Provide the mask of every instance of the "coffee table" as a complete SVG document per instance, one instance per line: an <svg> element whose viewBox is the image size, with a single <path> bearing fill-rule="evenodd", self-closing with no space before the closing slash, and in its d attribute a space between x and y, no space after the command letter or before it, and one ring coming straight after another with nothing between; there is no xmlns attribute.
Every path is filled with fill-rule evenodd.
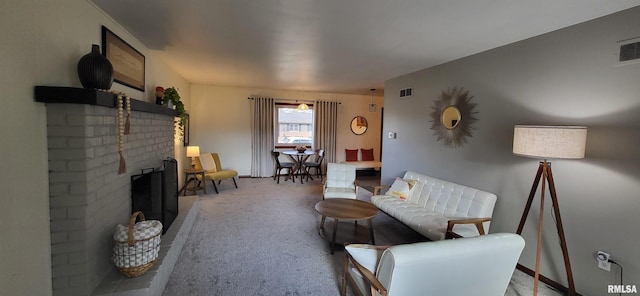
<svg viewBox="0 0 640 296"><path fill-rule="evenodd" d="M329 241L330 245L331 254L333 254L335 249L337 236L340 236L339 240L343 242L349 240L349 242L367 242L370 240L372 244L375 244L374 234L372 224L372 220L378 212L378 208L374 205L368 202L354 199L330 198L316 203L315 210L322 215L320 226L318 230L320 236ZM345 226L340 234L338 232L338 225L340 220L354 220L354 229L351 231L346 231ZM357 224L357 220L367 220L368 226L369 238L365 241L363 241L363 231L358 228L362 227ZM324 228L324 224L327 217L334 219L333 230L330 237Z"/></svg>

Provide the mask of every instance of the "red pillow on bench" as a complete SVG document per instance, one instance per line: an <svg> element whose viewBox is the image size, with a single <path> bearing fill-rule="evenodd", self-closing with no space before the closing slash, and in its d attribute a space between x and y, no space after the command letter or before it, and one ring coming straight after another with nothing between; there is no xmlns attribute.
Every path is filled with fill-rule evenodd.
<svg viewBox="0 0 640 296"><path fill-rule="evenodd" d="M361 151L362 161L374 161L375 159L374 160L373 148L371 149L360 149Z"/></svg>
<svg viewBox="0 0 640 296"><path fill-rule="evenodd" d="M354 161L358 161L358 150L356 149L345 149L346 155L346 160L347 162Z"/></svg>

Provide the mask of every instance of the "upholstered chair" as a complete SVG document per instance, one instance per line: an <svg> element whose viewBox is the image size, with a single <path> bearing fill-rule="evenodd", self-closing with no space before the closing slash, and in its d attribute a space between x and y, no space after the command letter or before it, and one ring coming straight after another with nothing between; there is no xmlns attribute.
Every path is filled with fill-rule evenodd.
<svg viewBox="0 0 640 296"><path fill-rule="evenodd" d="M341 291L342 296L346 294L347 278L356 295L411 296L433 295L444 296L455 296L466 295L489 296L504 295L525 243L521 236L511 233L495 233L476 237L414 243L385 247L357 244L344 246L346 256Z"/></svg>
<svg viewBox="0 0 640 296"><path fill-rule="evenodd" d="M222 168L218 153L203 153L195 159L196 169L202 169L206 170L204 179L203 181L201 175L197 175L198 181L200 182L207 180L211 181L216 192L219 193L218 189L216 185L215 181L218 181L218 186L222 180L232 179L234 184L236 188L238 188L237 183L235 178L238 176L238 171L231 169L226 169Z"/></svg>
<svg viewBox="0 0 640 296"><path fill-rule="evenodd" d="M323 198L345 198L356 199L357 192L356 168L353 164L333 163L327 163L327 170L326 179L323 186Z"/></svg>

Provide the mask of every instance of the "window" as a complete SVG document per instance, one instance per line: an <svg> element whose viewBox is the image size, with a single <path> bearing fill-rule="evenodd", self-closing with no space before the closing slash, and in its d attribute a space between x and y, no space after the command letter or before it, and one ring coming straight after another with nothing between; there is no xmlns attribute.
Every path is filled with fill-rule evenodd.
<svg viewBox="0 0 640 296"><path fill-rule="evenodd" d="M287 104L276 104L276 113L274 125L279 128L276 129L275 142L276 146L295 146L303 144L311 145L313 137L313 108L310 104L310 110L298 110L297 105Z"/></svg>
<svg viewBox="0 0 640 296"><path fill-rule="evenodd" d="M295 132L299 132L300 130L300 124L294 123L289 123L288 125L289 127L287 131Z"/></svg>

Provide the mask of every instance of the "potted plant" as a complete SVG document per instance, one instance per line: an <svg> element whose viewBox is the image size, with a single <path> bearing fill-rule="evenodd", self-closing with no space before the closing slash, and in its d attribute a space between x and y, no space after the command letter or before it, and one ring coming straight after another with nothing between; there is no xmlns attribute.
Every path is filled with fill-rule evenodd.
<svg viewBox="0 0 640 296"><path fill-rule="evenodd" d="M159 105L163 105L163 101L164 93L165 89L161 86L158 86L157 85L155 94L156 98L156 104Z"/></svg>
<svg viewBox="0 0 640 296"><path fill-rule="evenodd" d="M165 89L163 95L164 95L163 102L165 106L169 106L169 102L173 105L173 109L175 109L178 113L179 120L178 121L179 129L180 127L181 136L184 136L184 126L186 122L188 115L185 110L184 105L181 101L181 97L177 91L173 86L169 88Z"/></svg>

